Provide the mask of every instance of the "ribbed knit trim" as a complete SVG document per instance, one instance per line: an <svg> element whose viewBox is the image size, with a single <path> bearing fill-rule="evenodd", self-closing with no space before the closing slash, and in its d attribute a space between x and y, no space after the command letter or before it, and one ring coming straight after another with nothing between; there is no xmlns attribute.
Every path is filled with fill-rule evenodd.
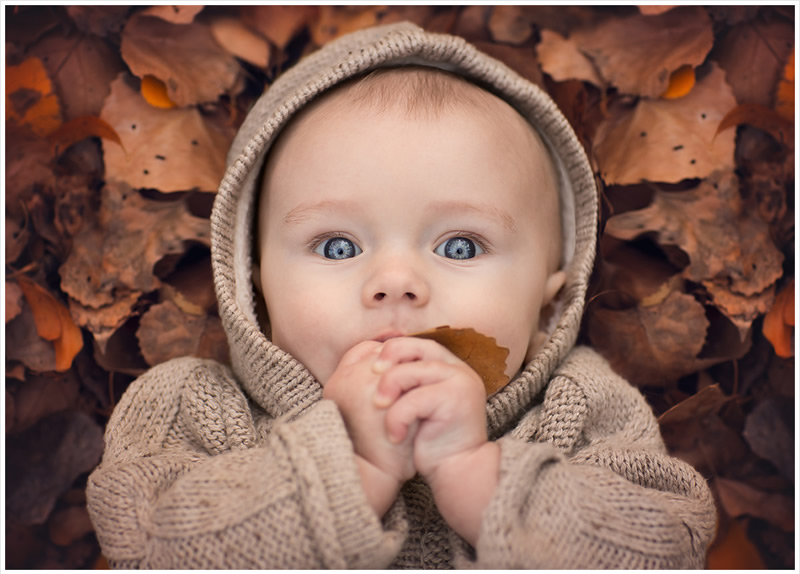
<svg viewBox="0 0 800 574"><path fill-rule="evenodd" d="M211 218L212 262L221 316L231 349L232 366L248 394L273 416L301 412L321 398L321 387L301 364L267 340L256 320L251 274L251 249L257 184L267 151L286 122L300 109L324 91L350 77L381 67L410 63L446 69L488 88L519 111L540 133L559 163L574 201L574 224L565 227L574 229L574 243L569 237L564 244L575 247L570 257L567 282L560 298L563 312L547 342L518 378L487 401L487 415L490 432L495 437L511 424L543 388L551 372L566 355L577 337L587 285L594 258L597 214L596 188L590 164L568 122L546 93L498 61L482 53L462 39L449 35L428 33L408 22L362 30L342 37L305 58L281 76L253 106L232 145L228 159L228 169L220 185Z"/></svg>

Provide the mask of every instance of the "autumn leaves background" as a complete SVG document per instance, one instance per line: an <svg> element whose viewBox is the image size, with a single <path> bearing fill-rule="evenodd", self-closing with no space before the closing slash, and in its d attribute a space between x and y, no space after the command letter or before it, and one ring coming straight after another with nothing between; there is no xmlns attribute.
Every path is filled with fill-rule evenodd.
<svg viewBox="0 0 800 574"><path fill-rule="evenodd" d="M566 113L594 164L601 193L600 249L582 335L643 391L658 415L669 449L698 467L710 480L720 507L720 529L708 563L715 567L792 567L794 531L794 106L794 5L764 7L412 6L305 6L5 7L6 41L5 299L6 303L7 566L42 568L104 566L83 504L85 478L102 453L102 427L127 383L150 366L186 354L228 360L210 273L208 218L229 143L250 105L280 72L306 53L349 30L408 19L430 30L460 34L548 91Z"/></svg>

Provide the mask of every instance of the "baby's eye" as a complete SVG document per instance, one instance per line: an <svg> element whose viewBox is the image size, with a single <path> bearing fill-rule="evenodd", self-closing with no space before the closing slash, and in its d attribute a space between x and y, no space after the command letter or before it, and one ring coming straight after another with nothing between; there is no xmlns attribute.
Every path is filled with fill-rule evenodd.
<svg viewBox="0 0 800 574"><path fill-rule="evenodd" d="M471 239L459 236L451 238L437 246L434 251L436 254L450 259L459 260L471 259L485 252L484 249Z"/></svg>
<svg viewBox="0 0 800 574"><path fill-rule="evenodd" d="M328 259L339 260L352 258L362 253L362 250L352 241L344 237L333 237L318 244L314 250L314 252Z"/></svg>

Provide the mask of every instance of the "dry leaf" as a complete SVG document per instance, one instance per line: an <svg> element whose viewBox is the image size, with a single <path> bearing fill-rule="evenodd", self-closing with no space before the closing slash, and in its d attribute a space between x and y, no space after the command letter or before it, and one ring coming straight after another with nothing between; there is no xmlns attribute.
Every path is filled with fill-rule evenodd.
<svg viewBox="0 0 800 574"><path fill-rule="evenodd" d="M795 446L793 412L793 405L780 398L770 397L758 403L754 409L747 417L742 435L755 454L762 458L771 462L787 480L794 482L794 475L795 463L794 458Z"/></svg>
<svg viewBox="0 0 800 574"><path fill-rule="evenodd" d="M103 431L88 415L80 411L62 411L49 416L24 432L14 435L14 440L7 443L6 502L6 514L25 524L41 524L45 522L59 497L71 487L77 477L95 467L103 452Z"/></svg>
<svg viewBox="0 0 800 574"><path fill-rule="evenodd" d="M69 36L51 35L44 38L30 49L30 53L42 59L59 96L65 121L84 116L98 116L108 93L110 83L125 67L118 51L101 38L90 34L76 34Z"/></svg>
<svg viewBox="0 0 800 574"><path fill-rule="evenodd" d="M190 24L173 24L158 18L135 14L127 23L122 33L121 54L133 73L141 78L147 75L155 76L166 84L169 98L181 107L199 103L216 101L220 96L232 90L240 71L239 64L216 43L207 25L194 22Z"/></svg>
<svg viewBox="0 0 800 574"><path fill-rule="evenodd" d="M592 62L578 48L572 41L566 39L556 32L549 30L540 30L541 40L536 48L537 54L543 71L559 82L574 79L589 82L597 86L601 86L603 82Z"/></svg>
<svg viewBox="0 0 800 574"><path fill-rule="evenodd" d="M102 37L119 32L123 25L131 8L130 6L94 6L67 6L66 11L81 31L97 35Z"/></svg>
<svg viewBox="0 0 800 574"><path fill-rule="evenodd" d="M633 108L621 103L611 107L609 118L601 124L595 137L594 150L605 184L634 184L644 180L671 183L690 178L704 178L716 170L734 167L735 133L727 132L715 136L720 120L737 104L721 70L713 64L710 73L698 82L688 96L675 100L640 100Z"/></svg>
<svg viewBox="0 0 800 574"><path fill-rule="evenodd" d="M53 376L49 374L34 374L18 389L15 395L16 423L13 429L14 433L22 432L35 424L41 419L54 413L74 407L79 397L79 381L71 372L61 375Z"/></svg>
<svg viewBox="0 0 800 574"><path fill-rule="evenodd" d="M790 122L794 122L795 96L795 53L793 48L787 60L784 70L776 91L774 108L780 115Z"/></svg>
<svg viewBox="0 0 800 574"><path fill-rule="evenodd" d="M713 44L713 36L711 22L704 8L686 6L655 16L639 14L625 18L610 18L596 25L575 32L569 37L579 48L593 60L603 78L624 93L641 95L653 98L661 96L668 86L670 74L684 65L698 66L703 63Z"/></svg>
<svg viewBox="0 0 800 574"><path fill-rule="evenodd" d="M187 24L193 22L196 15L202 11L205 6L193 5L159 5L155 6L151 6L142 11L142 15L154 16L175 24Z"/></svg>
<svg viewBox="0 0 800 574"><path fill-rule="evenodd" d="M62 124L59 128L47 135L47 139L50 141L54 155L59 155L72 145L90 137L99 137L116 143L122 147L122 143L118 135L113 128L100 118L91 116L82 116L74 119Z"/></svg>
<svg viewBox="0 0 800 574"><path fill-rule="evenodd" d="M153 266L166 255L183 253L186 248L185 241L195 241L209 246L209 220L190 215L184 200L170 201L149 200L123 184L110 182L103 188L101 205L97 220L90 226L85 226L75 238L73 248L60 270L62 289L74 299L70 304L73 315L78 323L106 339L130 314L131 308L141 294L158 289L160 282L153 274Z"/></svg>
<svg viewBox="0 0 800 574"><path fill-rule="evenodd" d="M639 385L665 385L714 362L697 357L703 347L709 323L702 305L690 295L674 291L657 305L622 310L598 309L589 318L588 333L592 343L606 358L615 370L633 383Z"/></svg>
<svg viewBox="0 0 800 574"><path fill-rule="evenodd" d="M728 529L722 537L717 537L708 551L707 558L707 568L715 570L740 570L744 569L763 570L765 566L757 549L748 538L745 523L737 520L732 520Z"/></svg>
<svg viewBox="0 0 800 574"><path fill-rule="evenodd" d="M738 103L758 104L769 107L773 105L774 90L782 75L783 69L789 55L792 51L795 34L793 23L779 18L773 18L768 21L751 17L729 29L726 34L717 41L712 56L725 71L727 81L732 88Z"/></svg>
<svg viewBox="0 0 800 574"><path fill-rule="evenodd" d="M788 120L776 111L770 108L756 104L740 104L733 109L721 120L717 130L718 134L731 127L743 124L747 124L767 132L777 141L793 148L794 144L794 120Z"/></svg>
<svg viewBox="0 0 800 574"><path fill-rule="evenodd" d="M502 62L518 74L533 83L543 87L544 83L537 59L532 51L530 47L521 47L478 41L474 42L475 47L492 57Z"/></svg>
<svg viewBox="0 0 800 574"><path fill-rule="evenodd" d="M21 289L17 283L6 280L5 283L5 291L4 295L5 299L5 322L6 324L20 314L22 310L22 301L21 301L23 294Z"/></svg>
<svg viewBox="0 0 800 574"><path fill-rule="evenodd" d="M794 356L794 352L795 296L795 288L793 277L781 290L775 299L773 304L764 318L762 330L764 335L774 348L776 355L783 358L788 358Z"/></svg>
<svg viewBox="0 0 800 574"><path fill-rule="evenodd" d="M185 356L194 356L212 358L224 363L229 362L227 340L219 318L215 316L198 316L185 313L172 301L167 301L152 306L142 317L137 334L142 354L149 365L153 366L174 358Z"/></svg>
<svg viewBox="0 0 800 574"><path fill-rule="evenodd" d="M55 353L55 370L60 371L68 370L74 358L84 345L81 331L74 323L66 307L53 296L50 292L29 279L23 275L18 276L18 282L32 311L39 336L46 340L53 342Z"/></svg>
<svg viewBox="0 0 800 574"><path fill-rule="evenodd" d="M745 483L715 476L714 485L725 512L732 518L747 516L761 518L775 524L787 532L794 532L794 504L792 498L780 494L764 492L753 488Z"/></svg>
<svg viewBox="0 0 800 574"><path fill-rule="evenodd" d="M232 139L232 129L225 133L220 132L195 109L178 109L162 110L153 108L121 76L114 81L101 116L118 134L125 151L116 145L103 145L107 178L125 182L133 188L153 188L163 192L192 190L215 191L224 173L226 153Z"/></svg>
<svg viewBox="0 0 800 574"><path fill-rule="evenodd" d="M6 220L13 219L20 228L24 227L28 215L26 205L35 193L36 188L54 187L56 179L53 174L51 165L52 155L49 143L44 137L36 134L27 126L21 126L14 121L7 121L5 128L6 143L5 150L5 194ZM6 261L11 262L15 259L9 257Z"/></svg>
<svg viewBox="0 0 800 574"><path fill-rule="evenodd" d="M731 400L721 390L718 384L714 384L703 389L672 407L662 414L658 419L659 424L662 429L669 427L677 428L693 421L701 420L709 414L718 412L722 405Z"/></svg>
<svg viewBox="0 0 800 574"><path fill-rule="evenodd" d="M488 23L488 26L492 39L497 42L503 42L518 45L522 44L531 37L533 32L531 24L521 6L515 5L497 5L493 7Z"/></svg>
<svg viewBox="0 0 800 574"><path fill-rule="evenodd" d="M284 49L292 38L309 24L316 15L318 7L305 5L294 5L290 6L272 5L265 6L259 5L240 6L241 20L262 34L280 50Z"/></svg>
<svg viewBox="0 0 800 574"><path fill-rule="evenodd" d="M659 15L669 11L679 6L675 5L639 5L638 7L641 14L646 15Z"/></svg>
<svg viewBox="0 0 800 574"><path fill-rule="evenodd" d="M52 344L39 336L33 314L30 308L23 298L22 303L22 311L18 316L6 324L5 336L6 354L6 360L19 360L29 369L39 372L52 371L56 369L55 350Z"/></svg>
<svg viewBox="0 0 800 574"><path fill-rule="evenodd" d="M359 6L337 7L330 5L323 5L318 7L318 11L315 20L310 23L310 30L312 42L317 46L322 46L341 36L357 30L374 26L379 23L378 12L385 9L378 6Z"/></svg>
<svg viewBox="0 0 800 574"><path fill-rule="evenodd" d="M146 75L141 79L140 92L145 101L153 107L161 109L169 109L178 106L169 97L167 91L166 84L154 76L150 75Z"/></svg>
<svg viewBox="0 0 800 574"><path fill-rule="evenodd" d="M732 172L717 172L693 189L680 192L655 192L651 205L644 209L624 213L610 218L606 227L606 233L621 239L631 240L646 232L656 232L657 241L662 245L675 245L688 255L690 262L682 274L687 278L697 282L718 279L728 283L731 291L748 297L763 292L783 274L782 266L783 256L770 240L768 227L757 215L751 214L744 209L739 193L737 176Z"/></svg>
<svg viewBox="0 0 800 574"><path fill-rule="evenodd" d="M260 68L267 68L270 58L270 46L264 38L251 30L240 19L227 17L215 18L209 25L212 35L219 45L232 55L242 59Z"/></svg>
<svg viewBox="0 0 800 574"><path fill-rule="evenodd" d="M724 277L713 281L702 281L715 306L724 313L738 329L740 340L744 341L755 319L768 311L775 298L775 286L771 285L762 292L747 296L732 292L729 279Z"/></svg>
<svg viewBox="0 0 800 574"><path fill-rule="evenodd" d="M61 123L61 111L58 98L53 89L52 83L40 58L32 57L16 66L5 66L5 93L6 121L13 120L20 124L28 125L37 135L44 135L56 129Z"/></svg>
<svg viewBox="0 0 800 574"><path fill-rule="evenodd" d="M441 326L430 330L410 335L412 336L436 341L467 364L481 376L488 396L503 388L508 383L508 378L505 373L506 365L506 359L510 350L499 346L494 338L483 335L470 328L462 329L455 329L448 326Z"/></svg>
<svg viewBox="0 0 800 574"><path fill-rule="evenodd" d="M689 65L684 65L673 72L670 76L668 87L661 96L664 99L677 99L686 96L694 86L696 82L695 72L693 66Z"/></svg>
<svg viewBox="0 0 800 574"><path fill-rule="evenodd" d="M90 519L88 511L85 505L78 506L69 506L53 513L48 522L48 532L51 541L58 546L67 547L87 534L95 530Z"/></svg>

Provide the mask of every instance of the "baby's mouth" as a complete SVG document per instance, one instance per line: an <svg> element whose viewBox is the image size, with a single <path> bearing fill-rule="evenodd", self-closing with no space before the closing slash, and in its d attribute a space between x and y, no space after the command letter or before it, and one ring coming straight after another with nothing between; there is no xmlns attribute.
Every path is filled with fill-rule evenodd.
<svg viewBox="0 0 800 574"><path fill-rule="evenodd" d="M405 336L405 333L401 332L397 330L388 330L381 333L377 336L371 339L378 342L383 343L392 338L401 337Z"/></svg>

